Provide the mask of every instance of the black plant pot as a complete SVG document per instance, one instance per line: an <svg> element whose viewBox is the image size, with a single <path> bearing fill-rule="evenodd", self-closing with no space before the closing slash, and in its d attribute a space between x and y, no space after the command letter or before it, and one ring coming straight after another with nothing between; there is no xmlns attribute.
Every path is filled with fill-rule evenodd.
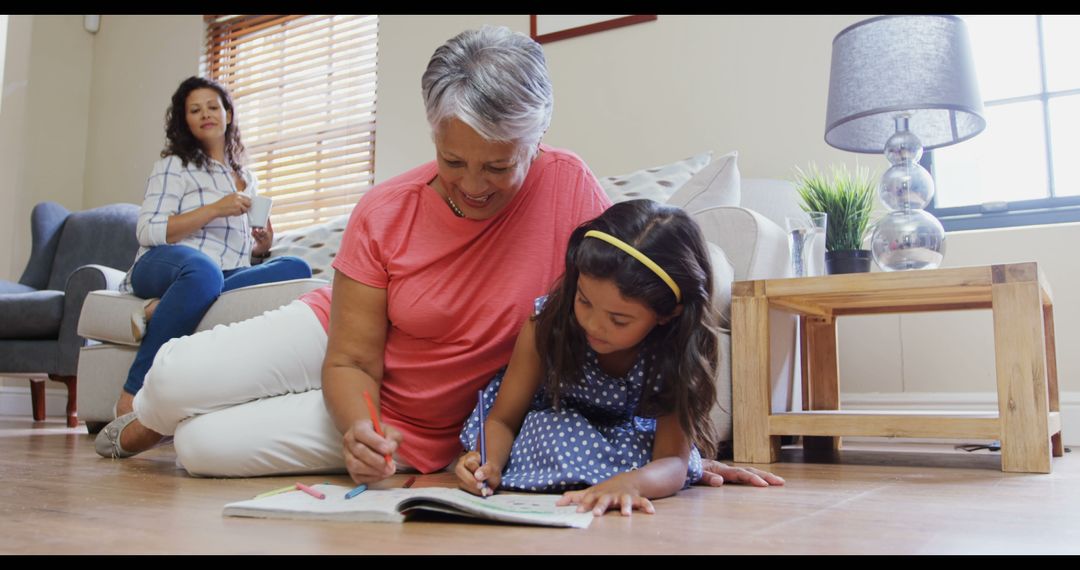
<svg viewBox="0 0 1080 570"><path fill-rule="evenodd" d="M830 251L826 252L825 257L826 270L829 275L868 272L870 271L872 256L870 250L848 250Z"/></svg>

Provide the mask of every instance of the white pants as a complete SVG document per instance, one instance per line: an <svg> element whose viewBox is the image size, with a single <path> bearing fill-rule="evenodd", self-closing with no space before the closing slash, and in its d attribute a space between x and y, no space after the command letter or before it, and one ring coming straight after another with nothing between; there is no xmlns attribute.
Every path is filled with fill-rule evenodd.
<svg viewBox="0 0 1080 570"><path fill-rule="evenodd" d="M159 350L133 405L141 424L164 435L175 435L174 444L179 461L191 475L234 477L312 473L345 472L341 437L324 406L321 388L321 369L327 344L327 334L312 310L300 300L242 322L171 340Z"/></svg>

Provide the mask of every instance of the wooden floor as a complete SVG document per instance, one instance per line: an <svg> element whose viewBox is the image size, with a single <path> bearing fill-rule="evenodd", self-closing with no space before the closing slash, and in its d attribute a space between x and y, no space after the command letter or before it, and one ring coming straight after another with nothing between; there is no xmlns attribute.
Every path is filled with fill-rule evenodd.
<svg viewBox="0 0 1080 570"><path fill-rule="evenodd" d="M1073 452L1054 460L1052 475L1002 474L997 453L953 451L952 446L901 444L846 446L833 458L806 458L798 447L785 449L773 470L787 479L787 486L762 489L737 486L694 488L656 502L657 515L603 516L585 530L551 529L428 520L397 524L311 522L222 518L222 505L297 481L348 484L345 476L225 480L192 478L176 467L171 445L128 460L99 459L84 428L67 429L61 420L34 424L29 418L0 417L0 553L66 554L71 553L536 553L763 553L1080 553L1080 461ZM453 484L449 473L420 477L416 486ZM399 486L405 477L397 476L386 483Z"/></svg>

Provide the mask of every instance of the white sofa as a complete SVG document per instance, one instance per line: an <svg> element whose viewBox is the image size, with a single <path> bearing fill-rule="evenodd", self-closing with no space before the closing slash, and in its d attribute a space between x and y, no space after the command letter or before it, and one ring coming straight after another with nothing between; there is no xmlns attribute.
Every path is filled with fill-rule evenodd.
<svg viewBox="0 0 1080 570"><path fill-rule="evenodd" d="M783 181L740 180L734 152L710 161L708 152L667 166L647 169L622 176L600 178L613 201L647 197L685 208L702 226L706 238L725 253L716 260L718 275L725 275L724 283L718 283L721 309L727 314L730 303L730 281L788 276L788 248L786 235L780 226L786 213L799 211L791 185ZM93 434L112 418L112 406L118 396L138 345L131 334L128 315L140 305L140 299L113 291L95 291L88 296L79 321L78 334L95 342L82 349L78 370L79 385L78 402L79 415ZM304 293L332 281L332 262L348 217L343 216L320 225L276 236L272 256L293 255L309 261L315 278L243 288L222 295L199 324L198 331L246 319L284 305ZM789 409L798 403L798 393L791 388L795 383L795 319L778 312L773 320L774 341L772 365L774 409ZM722 336L721 369L717 379L719 402L713 415L720 442L731 439L730 330ZM729 262L731 267L726 273L721 265Z"/></svg>
<svg viewBox="0 0 1080 570"><path fill-rule="evenodd" d="M99 290L88 294L79 319L78 334L91 341L80 353L77 376L80 381L77 401L79 418L86 423L90 432L95 433L113 418L113 407L119 395L139 345L132 335L129 315L142 306L142 299L112 290ZM208 311L198 326L197 331L208 330L217 325L242 321L287 304L306 292L328 284L324 280L312 278L259 285L233 290L222 295ZM123 278L123 272L117 272L116 284Z"/></svg>

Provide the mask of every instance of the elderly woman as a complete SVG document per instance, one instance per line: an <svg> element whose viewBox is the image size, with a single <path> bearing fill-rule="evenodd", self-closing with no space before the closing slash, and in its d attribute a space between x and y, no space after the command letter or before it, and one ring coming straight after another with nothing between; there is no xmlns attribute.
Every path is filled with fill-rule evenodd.
<svg viewBox="0 0 1080 570"><path fill-rule="evenodd" d="M575 154L540 143L552 117L553 97L542 48L528 37L503 28L486 27L458 35L436 50L422 78L422 91L437 158L373 187L355 207L336 257L332 301L330 287L318 290L285 307L253 319L172 342L163 347L134 403L137 420L110 424L116 457L133 455L173 432L178 459L191 474L234 476L347 471L356 482L375 482L400 470L437 471L451 464L461 451L457 436L475 403L476 394L509 360L515 339L534 302L559 276L569 235L576 226L600 214L610 203L586 165ZM365 397L373 401L383 433L375 430Z"/></svg>

